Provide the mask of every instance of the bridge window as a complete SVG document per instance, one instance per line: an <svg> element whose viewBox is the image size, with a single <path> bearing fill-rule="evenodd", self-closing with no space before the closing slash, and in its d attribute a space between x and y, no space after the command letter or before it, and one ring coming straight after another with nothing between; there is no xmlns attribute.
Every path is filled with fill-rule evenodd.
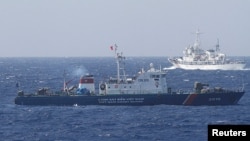
<svg viewBox="0 0 250 141"><path fill-rule="evenodd" d="M160 75L152 75L149 77L154 78L160 78Z"/></svg>
<svg viewBox="0 0 250 141"><path fill-rule="evenodd" d="M138 82L149 82L149 79L138 79Z"/></svg>

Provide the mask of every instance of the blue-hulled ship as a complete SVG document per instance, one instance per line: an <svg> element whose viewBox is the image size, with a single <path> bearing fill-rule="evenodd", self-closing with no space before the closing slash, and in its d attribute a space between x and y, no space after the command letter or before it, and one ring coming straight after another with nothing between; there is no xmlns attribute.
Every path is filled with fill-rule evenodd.
<svg viewBox="0 0 250 141"><path fill-rule="evenodd" d="M95 88L95 82L94 75L87 74L82 76L78 86L69 88L65 84L63 90L55 92L51 92L49 88L43 88L32 94L27 94L22 91L18 91L17 97L14 99L16 105L41 105L45 106L52 105L60 106L87 105L111 105L115 106L122 105L136 106L151 105L191 105L195 106L202 105L236 105L245 92L243 87L235 89L227 89L219 87L210 88L208 84L204 84L199 82L194 82L194 87L192 91L180 90L174 90L170 87L168 87L166 79L167 75L167 70L161 69L156 69L152 63L149 66L148 70L141 69L134 77L127 77L125 70L125 58L122 53L117 53L117 47L111 49L115 51L115 57L117 65L117 75L99 83L97 88Z"/></svg>

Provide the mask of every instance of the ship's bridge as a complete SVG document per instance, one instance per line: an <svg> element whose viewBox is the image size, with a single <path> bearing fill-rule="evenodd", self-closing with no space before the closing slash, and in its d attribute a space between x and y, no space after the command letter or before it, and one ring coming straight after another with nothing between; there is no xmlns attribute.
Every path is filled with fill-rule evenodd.
<svg viewBox="0 0 250 141"><path fill-rule="evenodd" d="M127 79L123 81L119 81L119 83L118 84L118 79L111 79L106 83L101 84L100 87L101 88L99 92L101 94L146 94L159 93L159 94L168 92L167 91L166 75L166 71L162 71L154 68L153 64L151 63L150 65L150 69L146 71L143 69L139 72L137 77L131 78L127 78Z"/></svg>

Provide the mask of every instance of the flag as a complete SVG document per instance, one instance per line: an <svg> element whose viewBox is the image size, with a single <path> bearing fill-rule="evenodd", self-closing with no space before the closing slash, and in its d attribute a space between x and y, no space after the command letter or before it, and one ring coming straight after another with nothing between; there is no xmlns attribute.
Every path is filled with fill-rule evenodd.
<svg viewBox="0 0 250 141"><path fill-rule="evenodd" d="M110 47L111 50L113 50L117 51L117 47L118 47L115 43L114 46L112 44Z"/></svg>

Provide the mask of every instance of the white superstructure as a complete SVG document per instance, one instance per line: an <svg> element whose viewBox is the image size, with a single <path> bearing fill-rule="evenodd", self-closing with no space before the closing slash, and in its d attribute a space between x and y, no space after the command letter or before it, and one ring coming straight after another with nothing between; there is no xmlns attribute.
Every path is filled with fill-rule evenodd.
<svg viewBox="0 0 250 141"><path fill-rule="evenodd" d="M166 72L167 71L163 71L160 69L156 69L152 63L150 65L148 70L146 71L145 72L142 68L140 72L138 72L137 76L133 77L130 78L126 76L125 71L125 64L124 62L125 58L122 53L117 53L116 50L118 49L115 49L115 54L117 65L117 77L108 79L109 80L99 84L99 94L107 95L112 94L156 94L167 93Z"/></svg>
<svg viewBox="0 0 250 141"><path fill-rule="evenodd" d="M217 42L215 50L214 49L204 50L200 47L200 37L199 37L201 33L200 34L199 29L196 33L196 39L193 45L189 46L183 51L183 55L182 57L174 58L169 59L169 62L173 64L176 68L179 68L191 70L195 69L208 70L219 70L217 69L224 70L239 70L244 69L244 68L246 64L244 61L238 60L233 61L228 59L225 54L221 53L220 54L219 44L219 40L217 40Z"/></svg>

